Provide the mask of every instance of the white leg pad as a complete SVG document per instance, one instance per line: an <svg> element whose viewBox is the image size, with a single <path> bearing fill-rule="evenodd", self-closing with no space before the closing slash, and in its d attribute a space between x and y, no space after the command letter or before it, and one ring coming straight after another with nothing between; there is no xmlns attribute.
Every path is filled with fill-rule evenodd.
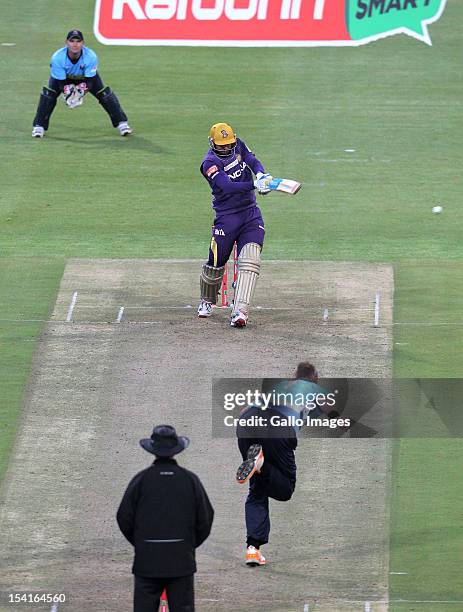
<svg viewBox="0 0 463 612"><path fill-rule="evenodd" d="M261 246L255 243L247 243L242 249L238 258L238 269L235 294L234 303L234 311L243 310L247 313L251 302L260 271L261 261Z"/></svg>

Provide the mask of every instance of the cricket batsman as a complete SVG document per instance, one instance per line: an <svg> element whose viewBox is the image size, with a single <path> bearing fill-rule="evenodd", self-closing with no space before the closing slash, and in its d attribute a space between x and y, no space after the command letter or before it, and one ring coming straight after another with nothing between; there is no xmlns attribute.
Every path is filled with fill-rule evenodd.
<svg viewBox="0 0 463 612"><path fill-rule="evenodd" d="M51 70L48 85L42 91L33 123L32 138L43 138L49 126L49 120L55 108L58 96L62 93L68 108L74 108L81 105L85 94L89 92L95 97L110 117L113 127L117 128L121 136L126 136L132 133L127 117L122 108L116 95L109 87L105 86L97 70L98 64L97 55L89 48L84 45L84 38L81 31L74 29L67 34L65 46L57 50L52 56L50 66Z"/></svg>
<svg viewBox="0 0 463 612"><path fill-rule="evenodd" d="M247 325L250 305L260 270L260 260L265 234L264 223L260 209L256 205L255 189L264 194L270 191L267 187L272 179L271 175L266 173L262 164L242 140L238 138L229 123L215 123L210 129L209 140L210 147L201 164L200 171L209 184L212 192L212 204L215 214L209 251L209 260L203 265L200 280L201 300L198 309L198 317L205 318L211 316L221 284L226 264L230 256L235 242L237 243L237 276L233 308L229 323L233 327L243 327Z"/></svg>

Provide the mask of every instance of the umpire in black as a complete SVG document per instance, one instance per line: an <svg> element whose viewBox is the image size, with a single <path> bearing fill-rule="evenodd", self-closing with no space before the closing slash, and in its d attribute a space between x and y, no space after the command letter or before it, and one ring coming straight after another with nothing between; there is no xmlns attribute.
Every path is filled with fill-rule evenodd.
<svg viewBox="0 0 463 612"><path fill-rule="evenodd" d="M194 574L196 570L195 551L210 535L214 512L205 490L195 474L179 466L173 457L189 446L189 438L177 436L175 429L167 424L154 427L151 438L140 440L140 446L157 457L152 465L139 473L130 481L117 513L117 522L123 534L135 549L135 556L132 570L135 578L134 595L134 612L153 612L158 610L162 591L166 589L170 612L194 612Z"/></svg>

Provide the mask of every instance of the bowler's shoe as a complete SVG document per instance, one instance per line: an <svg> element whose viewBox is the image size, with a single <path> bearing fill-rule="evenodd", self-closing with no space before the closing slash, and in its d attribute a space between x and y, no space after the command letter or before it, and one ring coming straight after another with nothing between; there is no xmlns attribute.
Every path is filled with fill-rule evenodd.
<svg viewBox="0 0 463 612"><path fill-rule="evenodd" d="M261 445L255 444L250 446L247 452L247 459L241 463L236 474L236 479L239 484L245 484L256 472L259 473L264 463L264 456Z"/></svg>
<svg viewBox="0 0 463 612"><path fill-rule="evenodd" d="M251 567L256 566L261 566L266 564L266 559L262 554L259 549L257 549L253 546L248 546L246 553L246 565Z"/></svg>

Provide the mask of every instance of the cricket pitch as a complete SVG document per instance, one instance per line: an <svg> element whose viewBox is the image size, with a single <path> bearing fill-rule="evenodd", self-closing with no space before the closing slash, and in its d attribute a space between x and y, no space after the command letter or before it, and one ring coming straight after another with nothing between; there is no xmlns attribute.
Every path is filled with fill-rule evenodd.
<svg viewBox="0 0 463 612"><path fill-rule="evenodd" d="M211 379L221 377L290 377L298 361L311 360L325 377L386 377L391 374L393 281L390 265L340 262L288 262L264 261L248 328L241 330L229 328L227 310L217 308L210 320L197 320L196 311L200 262L175 260L71 260L66 267L52 317L45 325L35 358L19 431L0 499L0 544L5 562L0 583L3 603L11 592L66 593L66 601L59 610L125 612L131 609L131 549L118 530L114 515L129 479L150 463L152 457L139 448L138 440L149 435L154 424L169 422L192 440L189 448L178 457L179 463L199 474L216 511L211 537L197 552L196 600L199 611L302 611L307 601L311 610L359 610L359 601L387 601L388 581L390 442L381 439L301 440L297 449L298 481L292 501L271 503L272 532L265 550L269 565L253 569L245 568L244 502L247 488L234 484L234 470L241 459L234 439L211 439ZM381 295L380 326L374 327L374 298ZM51 605L35 605L34 610L50 610ZM371 611L386 609L377 603ZM12 607L0 603L1 611ZM15 610L30 610L17 604Z"/></svg>

